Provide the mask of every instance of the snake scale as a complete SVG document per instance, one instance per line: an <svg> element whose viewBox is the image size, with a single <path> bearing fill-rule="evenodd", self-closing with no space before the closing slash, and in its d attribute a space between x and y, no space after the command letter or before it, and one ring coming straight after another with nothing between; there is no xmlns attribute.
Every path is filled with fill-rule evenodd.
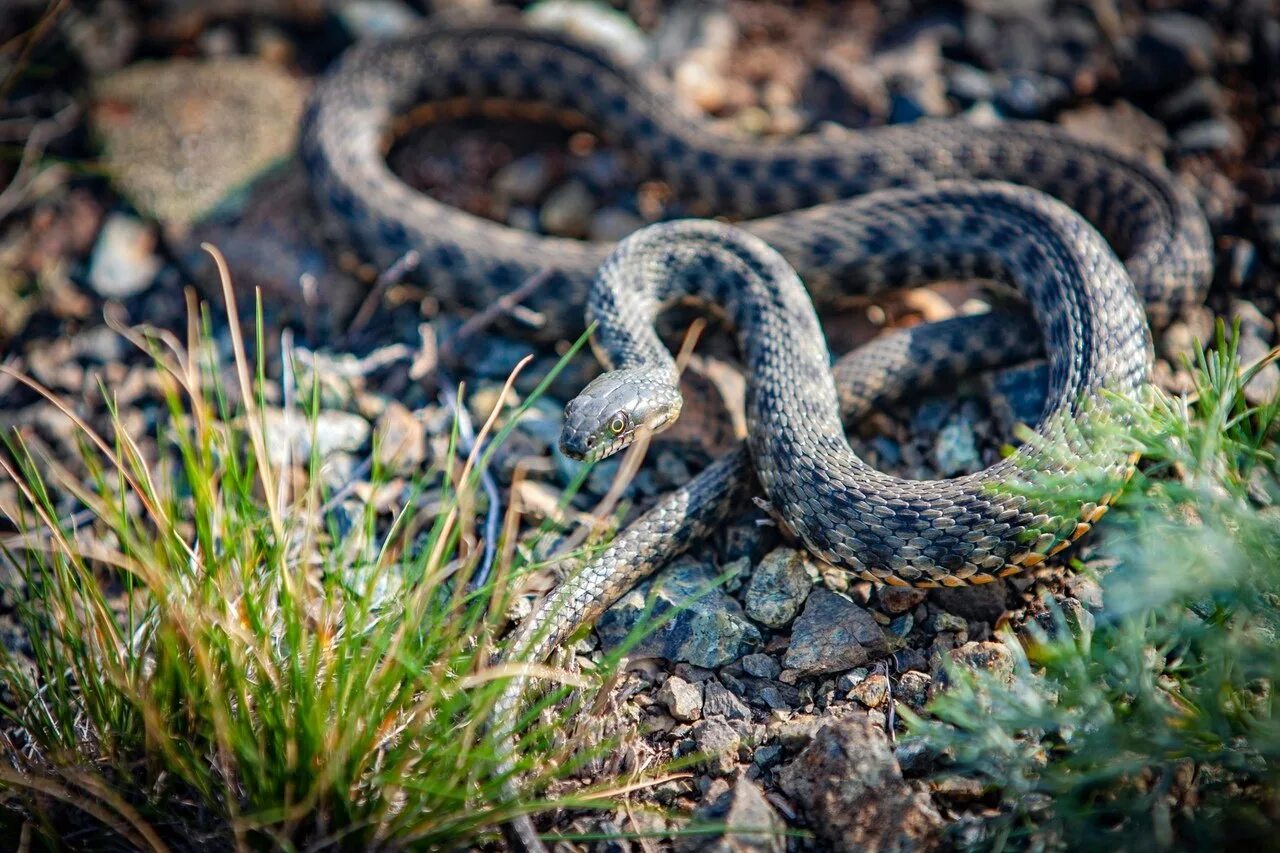
<svg viewBox="0 0 1280 853"><path fill-rule="evenodd" d="M1090 528L1110 498L1048 506L1029 502L1013 487L1022 473L1061 473L1077 465L1122 475L1133 462L1080 427L1082 412L1103 388L1130 397L1145 383L1151 356L1147 321L1160 326L1203 297L1212 270L1209 229L1193 199L1164 170L1034 123L973 124L943 120L785 140L750 140L722 134L680 108L663 78L565 35L494 21L434 25L409 35L354 45L317 84L304 120L301 149L318 200L371 262L386 266L412 248L422 257L417 272L444 302L485 307L536 273L552 277L529 304L546 320L538 334L558 338L582 330L587 312L599 323L595 343L616 369L594 381L567 409L563 448L595 458L623 447L637 430L661 428L679 412L671 358L651 329L654 316L669 299L692 294L716 302L733 319L752 378L748 397L749 449L739 448L663 499L549 595L508 646L508 659L537 660L721 519L750 482L753 468L784 522L814 551L877 582L926 586L985 582L1040 561ZM588 123L613 144L633 150L678 192L742 220L737 226L684 221L648 227L615 246L534 235L466 214L413 191L390 171L384 155L397 129L407 123L467 113L513 114ZM857 416L905 387L1029 357L1039 350L1038 323L1050 361L1050 400L1036 440L985 472L945 481L906 481L876 472L856 458L843 436L840 418ZM963 318L887 336L841 361L834 375L812 304L960 275L1006 279L1026 294L1036 323L1020 315ZM497 740L513 739L524 679L515 678L494 709ZM527 818L514 827L523 845L541 847ZM497 768L514 791L514 765L508 751Z"/></svg>

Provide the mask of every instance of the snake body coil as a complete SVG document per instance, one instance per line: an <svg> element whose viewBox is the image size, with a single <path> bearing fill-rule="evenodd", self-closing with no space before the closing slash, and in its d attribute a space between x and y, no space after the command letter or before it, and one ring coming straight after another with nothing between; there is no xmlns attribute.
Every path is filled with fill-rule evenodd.
<svg viewBox="0 0 1280 853"><path fill-rule="evenodd" d="M571 335L582 328L590 283L614 247L526 233L466 214L415 192L392 174L383 156L398 118L486 111L499 102L531 116L576 113L614 144L634 150L679 193L705 201L719 214L756 218L739 224L745 235L716 224L672 223L631 238L608 260L591 304L603 347L623 373L604 377L568 414L567 448L594 456L614 428L659 427L673 416L670 358L652 335L651 320L666 297L689 291L726 305L739 327L748 366L763 379L750 391L751 453L771 501L811 549L879 581L923 585L980 582L1033 563L1084 531L1104 511L1105 499L1064 508L1029 504L1015 494L1018 472L1057 474L1080 464L1120 474L1131 462L1074 425L1082 407L1103 388L1131 396L1146 379L1150 343L1143 313L1160 325L1203 296L1212 263L1208 228L1193 199L1162 170L1034 123L1008 123L990 127L940 121L779 141L727 137L679 110L666 82L564 35L488 23L440 27L353 47L316 88L303 126L302 151L318 199L373 262L385 266L412 248L420 253L419 274L445 302L487 306L534 274L552 278L530 301L545 319L543 336ZM1051 359L1051 402L1037 440L1016 458L973 476L934 482L904 481L876 472L854 457L840 431L837 406L854 417L901 387L1030 356L1041 345L1026 318L987 315L914 329L878 340L839 364L833 385L820 329L791 267L817 302L950 276L987 275L1014 280L1029 297ZM747 451L741 447L662 500L546 599L508 646L508 659L540 658L722 518L750 481ZM510 741L525 679L513 678L495 710L495 736ZM515 826L523 845L540 850L531 822L521 818ZM497 769L514 786L509 751ZM597 436L595 448L572 430ZM1082 213L1105 239L1071 213Z"/></svg>

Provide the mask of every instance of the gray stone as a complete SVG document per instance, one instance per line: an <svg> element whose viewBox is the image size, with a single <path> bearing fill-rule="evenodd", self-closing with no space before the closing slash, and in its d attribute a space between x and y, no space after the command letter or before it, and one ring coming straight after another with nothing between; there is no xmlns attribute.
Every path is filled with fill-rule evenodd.
<svg viewBox="0 0 1280 853"><path fill-rule="evenodd" d="M509 203L522 204L533 204L546 192L552 179L550 164L546 156L539 153L533 153L516 159L499 169L493 178L492 185L494 193Z"/></svg>
<svg viewBox="0 0 1280 853"><path fill-rule="evenodd" d="M779 675L781 668L777 661L770 655L756 653L744 656L741 662L744 671L748 674L757 678L774 679Z"/></svg>
<svg viewBox="0 0 1280 853"><path fill-rule="evenodd" d="M995 675L1006 684L1013 684L1015 669L1015 661L1012 651L1002 643L989 642L970 642L950 651L947 655L953 664L975 672L988 672Z"/></svg>
<svg viewBox="0 0 1280 853"><path fill-rule="evenodd" d="M106 218L99 233L90 261L88 282L97 294L108 299L124 299L140 293L150 285L161 268L161 260L156 253L157 237L152 227L138 219L121 213L113 213Z"/></svg>
<svg viewBox="0 0 1280 853"><path fill-rule="evenodd" d="M627 236L645 224L641 218L626 210L614 207L610 207L598 211L592 215L588 231L589 239L602 242L616 242Z"/></svg>
<svg viewBox="0 0 1280 853"><path fill-rule="evenodd" d="M953 476L974 471L983 465L977 445L973 415L967 406L961 408L939 431L933 447L933 457L940 474L945 477Z"/></svg>
<svg viewBox="0 0 1280 853"><path fill-rule="evenodd" d="M881 628L869 612L831 591L820 588L814 590L793 627L791 642L783 661L784 666L805 675L842 671L860 665L888 650Z"/></svg>
<svg viewBox="0 0 1280 853"><path fill-rule="evenodd" d="M714 681L708 681L705 688L702 710L707 717L719 716L732 720L751 720L751 710L733 693L718 682Z"/></svg>
<svg viewBox="0 0 1280 853"><path fill-rule="evenodd" d="M1239 323L1238 355L1242 365L1248 365L1265 357L1270 351L1275 330L1274 323L1252 303L1245 300L1235 300L1231 306L1232 319ZM1280 389L1280 366L1273 362L1258 371L1245 388L1245 399L1256 406L1272 401Z"/></svg>
<svg viewBox="0 0 1280 853"><path fill-rule="evenodd" d="M542 208L540 216L540 224L547 233L558 236L580 238L587 236L595 201L593 196L584 184L579 181L571 180L552 191L548 196Z"/></svg>
<svg viewBox="0 0 1280 853"><path fill-rule="evenodd" d="M715 717L702 720L693 726L692 735L696 750L701 756L701 765L709 774L723 776L730 774L736 766L738 749L741 744L741 738L737 731L722 718Z"/></svg>
<svg viewBox="0 0 1280 853"><path fill-rule="evenodd" d="M611 607L600 619L597 630L603 645L610 649L620 647L642 621L669 616L660 627L647 633L628 651L632 657L657 657L712 668L728 663L762 642L759 630L744 618L740 605L716 584L715 570L686 557L673 564L655 578L636 587Z"/></svg>
<svg viewBox="0 0 1280 853"><path fill-rule="evenodd" d="M916 709L922 708L929 698L929 693L933 680L928 674L916 671L908 671L901 674L896 683L892 685L892 695L898 700Z"/></svg>
<svg viewBox="0 0 1280 853"><path fill-rule="evenodd" d="M810 744L789 764L782 768L779 779L782 790L803 809L819 838L833 849L891 851L902 853L932 848L944 823L926 795L913 789L905 780L884 732L863 715L852 715L822 726Z"/></svg>
<svg viewBox="0 0 1280 853"><path fill-rule="evenodd" d="M746 612L749 617L769 627L776 628L784 626L794 619L812 588L812 582L808 569L809 558L803 552L787 547L779 547L767 554L753 573L746 592Z"/></svg>
<svg viewBox="0 0 1280 853"><path fill-rule="evenodd" d="M673 718L686 722L697 720L702 716L703 704L702 689L697 685L691 684L683 679L673 675L666 680L656 695L657 699L665 705Z"/></svg>
<svg viewBox="0 0 1280 853"><path fill-rule="evenodd" d="M397 0L346 0L335 6L335 11L344 28L353 36L360 38L390 37L401 34L410 29L420 20L418 14Z"/></svg>
<svg viewBox="0 0 1280 853"><path fill-rule="evenodd" d="M314 451L322 462L334 454L351 453L360 450L369 439L371 431L370 423L358 415L342 411L324 410L317 414L314 427L306 414L296 411L287 414L283 410L271 409L264 412L268 453L273 463L283 465L291 454L294 465L305 465Z"/></svg>
<svg viewBox="0 0 1280 853"><path fill-rule="evenodd" d="M739 777L732 789L708 798L709 802L695 813L693 826L711 825L724 830L713 833L685 836L674 846L677 851L710 851L714 853L782 853L786 848L783 822L754 783L744 777Z"/></svg>

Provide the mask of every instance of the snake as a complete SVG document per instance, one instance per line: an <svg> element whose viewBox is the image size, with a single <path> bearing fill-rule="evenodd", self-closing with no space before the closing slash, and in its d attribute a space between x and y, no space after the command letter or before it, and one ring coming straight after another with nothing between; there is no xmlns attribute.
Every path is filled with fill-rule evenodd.
<svg viewBox="0 0 1280 853"><path fill-rule="evenodd" d="M983 583L1034 566L1084 534L1106 511L1115 491L1101 485L1086 497L1067 481L1060 500L1030 499L1021 484L1087 470L1120 482L1136 462L1096 417L1109 394L1133 399L1148 380L1152 332L1203 300L1213 268L1209 229L1193 195L1161 167L1040 123L937 120L780 139L748 139L723 132L680 104L661 74L576 37L500 19L435 23L401 36L356 43L318 81L304 115L299 147L318 204L366 258L382 267L416 251L416 274L444 304L483 309L537 276L545 283L527 298L540 322L531 337L559 340L595 323L594 343L609 369L567 406L561 446L570 455L598 459L675 420L680 406L673 361L653 330L653 320L671 300L696 296L729 316L750 373L747 441L659 502L551 592L506 645L505 660L537 661L719 522L757 480L781 523L819 556L877 583L927 587ZM386 154L397 135L416 124L468 114L541 120L593 128L684 195L736 220L659 222L616 244L572 240L522 231L450 207L410 188L387 166ZM891 478L860 461L843 436L843 421L927 380L1027 358L1042 348L1049 355L1049 402L1036 430L1011 457L973 475L936 482ZM832 368L814 307L948 277L979 277L1009 280L1028 299L1031 314L968 317L885 336ZM493 708L493 737L502 745L495 770L512 796L518 788L512 747L525 677L513 677ZM543 849L530 819L514 821L515 838L528 849Z"/></svg>

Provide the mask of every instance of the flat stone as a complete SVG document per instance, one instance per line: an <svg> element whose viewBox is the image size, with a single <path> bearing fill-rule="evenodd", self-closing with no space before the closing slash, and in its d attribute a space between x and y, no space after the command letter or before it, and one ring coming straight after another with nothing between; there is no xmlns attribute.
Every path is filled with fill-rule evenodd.
<svg viewBox="0 0 1280 853"><path fill-rule="evenodd" d="M658 657L713 669L726 664L762 642L759 630L744 618L741 606L716 583L717 572L687 557L674 563L656 577L636 587L611 607L600 619L596 630L607 650L620 647L641 621L661 618L673 609L678 611L657 629L648 633L628 651L632 657ZM653 600L652 610L646 607L651 596Z"/></svg>
<svg viewBox="0 0 1280 853"><path fill-rule="evenodd" d="M707 681L705 688L705 697L702 710L707 717L718 716L733 720L751 720L751 711L741 699L717 681Z"/></svg>
<svg viewBox="0 0 1280 853"><path fill-rule="evenodd" d="M887 644L881 628L869 612L841 596L822 587L811 592L803 612L795 622L790 644L783 661L784 666L805 675L842 671L862 664L887 651Z"/></svg>
<svg viewBox="0 0 1280 853"><path fill-rule="evenodd" d="M697 752L702 755L700 764L709 774L723 776L730 774L736 766L738 749L741 744L741 737L734 728L722 718L707 718L694 725L692 733Z"/></svg>
<svg viewBox="0 0 1280 853"><path fill-rule="evenodd" d="M93 127L102 141L104 163L116 186L138 210L181 232L220 205L230 203L232 195L273 166L289 159L295 150L304 97L304 84L278 66L254 59L225 58L205 61L182 59L137 63L97 82L94 88Z"/></svg>

